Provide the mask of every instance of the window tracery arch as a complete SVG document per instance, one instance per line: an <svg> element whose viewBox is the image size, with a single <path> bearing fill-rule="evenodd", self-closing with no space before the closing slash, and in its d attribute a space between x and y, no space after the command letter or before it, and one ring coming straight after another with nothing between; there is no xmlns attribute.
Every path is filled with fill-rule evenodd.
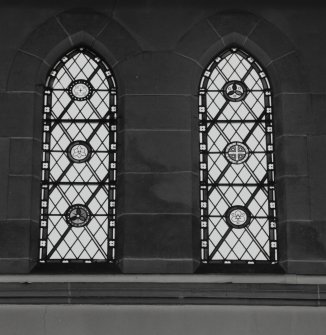
<svg viewBox="0 0 326 335"><path fill-rule="evenodd" d="M69 52L55 64L47 79L44 92L42 152L40 239L39 259L40 263L57 262L67 263L72 262L92 263L97 262L113 262L115 255L116 186L117 134L116 124L117 102L117 91L115 79L109 66L94 52L81 46Z"/></svg>
<svg viewBox="0 0 326 335"><path fill-rule="evenodd" d="M273 127L272 92L266 73L254 58L241 49L235 47L226 50L216 57L205 71L201 79L199 91L199 125L200 147L200 193L201 215L201 258L203 263L220 263L224 264L237 263L253 264L277 262L277 232L275 186L275 173Z"/></svg>

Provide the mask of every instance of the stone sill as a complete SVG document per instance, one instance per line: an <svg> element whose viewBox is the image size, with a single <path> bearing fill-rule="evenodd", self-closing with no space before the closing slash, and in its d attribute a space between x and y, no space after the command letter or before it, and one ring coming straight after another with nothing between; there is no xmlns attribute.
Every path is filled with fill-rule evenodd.
<svg viewBox="0 0 326 335"><path fill-rule="evenodd" d="M73 304L142 305L268 305L291 306L326 306L326 276L268 275L68 275L9 275L0 277L0 304Z"/></svg>
<svg viewBox="0 0 326 335"><path fill-rule="evenodd" d="M76 283L162 283L195 283L199 284L210 283L228 283L265 284L288 284L292 285L303 284L311 285L326 284L326 276L320 275L273 274L50 274L12 274L10 275L0 275L0 283Z"/></svg>

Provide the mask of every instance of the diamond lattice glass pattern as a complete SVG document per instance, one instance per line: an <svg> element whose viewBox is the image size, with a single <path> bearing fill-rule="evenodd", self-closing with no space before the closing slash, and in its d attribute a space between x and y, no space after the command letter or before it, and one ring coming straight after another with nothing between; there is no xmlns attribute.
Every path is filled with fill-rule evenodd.
<svg viewBox="0 0 326 335"><path fill-rule="evenodd" d="M40 256L40 262L113 262L115 257L116 181L116 84L110 68L93 52L85 48L78 48L65 55L54 67L47 80L44 95L43 130L43 143L41 201Z"/></svg>
<svg viewBox="0 0 326 335"><path fill-rule="evenodd" d="M200 178L202 261L206 263L244 263L249 264L277 262L276 208L275 204L273 124L272 115L271 89L267 76L259 64L247 53L237 48L231 48L220 55L208 66L201 80L199 96L200 160ZM234 223L234 214L239 214L238 222Z"/></svg>

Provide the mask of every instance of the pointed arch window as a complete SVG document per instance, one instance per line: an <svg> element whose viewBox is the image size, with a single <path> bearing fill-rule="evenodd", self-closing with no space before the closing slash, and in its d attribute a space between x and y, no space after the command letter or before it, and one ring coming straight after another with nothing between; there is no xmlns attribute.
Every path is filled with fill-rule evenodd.
<svg viewBox="0 0 326 335"><path fill-rule="evenodd" d="M200 176L201 224L201 258L203 263L220 263L224 264L237 263L253 264L262 263L277 263L276 209L274 175L275 167L274 158L272 93L269 81L261 66L249 54L237 48L230 48L219 55L206 69L201 80L199 94Z"/></svg>
<svg viewBox="0 0 326 335"><path fill-rule="evenodd" d="M115 79L109 66L94 52L86 48L78 48L71 51L59 60L50 73L47 79L44 93L42 153L40 238L40 254L39 258L41 263L58 262L66 263L71 262L85 263L100 262L113 262L115 255L116 186L116 147L117 135L116 128L117 96Z"/></svg>

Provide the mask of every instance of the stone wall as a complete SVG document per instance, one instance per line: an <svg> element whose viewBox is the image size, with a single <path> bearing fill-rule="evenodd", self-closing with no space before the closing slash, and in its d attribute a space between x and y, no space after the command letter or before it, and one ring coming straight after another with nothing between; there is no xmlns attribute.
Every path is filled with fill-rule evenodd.
<svg viewBox="0 0 326 335"><path fill-rule="evenodd" d="M90 47L100 54L113 69L118 84L119 148L117 257L120 271L127 273L194 273L200 264L197 94L201 74L214 56L230 45L238 45L253 55L267 71L272 82L275 124L277 191L280 266L286 273L309 274L326 274L326 207L323 202L326 194L326 127L325 123L326 91L324 80L326 73L326 47L324 41L326 7L309 4L278 3L193 1L91 1L63 1L45 2L1 1L0 17L0 148L2 155L0 162L0 273L28 273L34 268L38 258L42 96L46 76L53 65L68 50L81 45Z"/></svg>
<svg viewBox="0 0 326 335"><path fill-rule="evenodd" d="M326 324L324 316L325 312L325 306L314 310L308 307L244 306L32 306L0 306L0 321L3 334L17 334L54 335L59 333L63 335L76 334L84 335L89 334L98 335L108 333L123 335L136 334L150 334L154 333L158 335L173 334L187 335L198 334L206 335L216 333L223 335L236 335L240 333L244 335L259 334L274 335L272 334L303 335L311 334L318 335L323 335Z"/></svg>

